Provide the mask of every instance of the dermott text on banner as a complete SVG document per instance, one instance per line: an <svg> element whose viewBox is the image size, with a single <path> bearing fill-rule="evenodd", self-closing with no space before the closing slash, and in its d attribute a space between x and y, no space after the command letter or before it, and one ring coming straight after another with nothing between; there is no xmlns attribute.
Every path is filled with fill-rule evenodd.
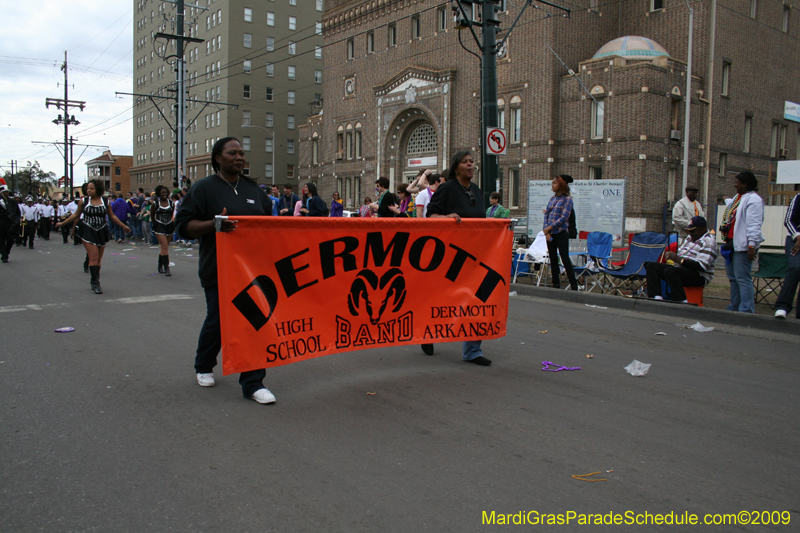
<svg viewBox="0 0 800 533"><path fill-rule="evenodd" d="M505 335L508 310L511 234L507 219L464 219L459 225L452 219L401 220L334 218L236 217L238 230L216 234L222 337L223 373L227 374L287 364L319 356L376 347L498 338Z"/></svg>

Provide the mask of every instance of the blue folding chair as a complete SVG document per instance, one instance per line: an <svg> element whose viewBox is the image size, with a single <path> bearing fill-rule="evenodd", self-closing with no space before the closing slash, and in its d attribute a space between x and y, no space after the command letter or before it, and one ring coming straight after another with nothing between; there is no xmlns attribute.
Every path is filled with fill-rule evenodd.
<svg viewBox="0 0 800 533"><path fill-rule="evenodd" d="M630 249L626 263L618 270L612 270L604 268L599 269L607 282L607 292L623 295L625 290L635 294L642 291L646 280L646 274L644 264L648 262L658 262L661 258L667 244L667 235L652 232L644 232L634 236L630 244Z"/></svg>
<svg viewBox="0 0 800 533"><path fill-rule="evenodd" d="M579 287L583 286L585 292L592 292L595 288L599 288L601 294L605 292L605 288L601 268L612 257L612 246L613 238L611 234L597 231L589 233L587 237L586 244L587 249L586 254L588 258L585 266L574 269L575 275L579 280Z"/></svg>

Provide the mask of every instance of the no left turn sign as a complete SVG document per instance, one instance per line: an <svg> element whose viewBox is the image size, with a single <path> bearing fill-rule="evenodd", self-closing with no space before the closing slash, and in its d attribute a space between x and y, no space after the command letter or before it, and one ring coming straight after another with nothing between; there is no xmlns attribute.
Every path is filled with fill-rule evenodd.
<svg viewBox="0 0 800 533"><path fill-rule="evenodd" d="M504 129L494 128L487 128L486 145L490 154L495 155L506 155L507 151L507 141L506 132Z"/></svg>

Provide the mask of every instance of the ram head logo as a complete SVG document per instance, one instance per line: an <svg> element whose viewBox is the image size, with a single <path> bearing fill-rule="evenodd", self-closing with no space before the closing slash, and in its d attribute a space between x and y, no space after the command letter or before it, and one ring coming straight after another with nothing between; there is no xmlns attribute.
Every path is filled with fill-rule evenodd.
<svg viewBox="0 0 800 533"><path fill-rule="evenodd" d="M369 270L363 270L358 273L352 284L348 299L348 306L352 316L358 316L362 311L369 315L371 324L375 325L379 323L381 317L388 307L391 307L391 312L396 312L401 308L406 296L406 284L401 270L397 268L391 268L379 279L375 273Z"/></svg>

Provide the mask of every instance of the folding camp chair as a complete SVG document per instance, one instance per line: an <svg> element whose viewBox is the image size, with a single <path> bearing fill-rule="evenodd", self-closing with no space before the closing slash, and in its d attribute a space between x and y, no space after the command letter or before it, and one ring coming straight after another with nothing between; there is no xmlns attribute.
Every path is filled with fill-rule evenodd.
<svg viewBox="0 0 800 533"><path fill-rule="evenodd" d="M624 290L634 293L639 292L643 289L646 279L644 263L649 262L658 262L663 254L667 241L667 235L652 232L645 232L635 235L631 241L629 254L626 262L619 271L603 268L599 269L608 283L606 291L624 296Z"/></svg>
<svg viewBox="0 0 800 533"><path fill-rule="evenodd" d="M774 308L774 302L781 290L783 281L788 272L788 261L784 253L759 253L758 258L758 272L753 274L754 294L755 303L763 303L769 305ZM775 296L770 299L769 296Z"/></svg>
<svg viewBox="0 0 800 533"><path fill-rule="evenodd" d="M587 253L588 259L585 267L575 268L575 275L579 280L579 287L583 285L585 292L592 292L595 288L599 288L601 294L605 292L605 286L603 282L603 275L600 271L601 265L608 261L611 257L612 253L612 235L604 232L592 232L587 235Z"/></svg>
<svg viewBox="0 0 800 533"><path fill-rule="evenodd" d="M587 240L589 232L580 231L577 239L570 239L569 244L569 253L570 259L574 267L576 268L584 266L588 261Z"/></svg>
<svg viewBox="0 0 800 533"><path fill-rule="evenodd" d="M534 241L528 249L519 248L514 259L515 263L513 283L516 283L518 276L523 276L527 275L536 278L536 285L539 285L546 272L546 266L549 262L546 240L545 236L543 232L539 232ZM527 265L528 270L526 273L523 265ZM539 269L535 269L536 265L538 265Z"/></svg>

